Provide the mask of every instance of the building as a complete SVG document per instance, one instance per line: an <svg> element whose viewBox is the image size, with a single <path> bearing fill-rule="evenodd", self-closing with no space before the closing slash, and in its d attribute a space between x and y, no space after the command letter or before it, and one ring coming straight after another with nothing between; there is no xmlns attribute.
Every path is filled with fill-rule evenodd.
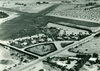
<svg viewBox="0 0 100 71"><path fill-rule="evenodd" d="M92 55L86 55L86 56L81 58L75 57L70 57L72 56L68 57L55 57L49 58L51 57L47 58L48 59L43 61L44 67L45 70L46 68L46 71L79 71L79 70L86 62L87 61L88 61L91 56Z"/></svg>

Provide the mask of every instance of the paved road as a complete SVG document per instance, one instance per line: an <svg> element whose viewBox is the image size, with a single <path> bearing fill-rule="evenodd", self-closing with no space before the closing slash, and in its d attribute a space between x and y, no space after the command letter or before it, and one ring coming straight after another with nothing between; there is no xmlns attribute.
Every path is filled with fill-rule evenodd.
<svg viewBox="0 0 100 71"><path fill-rule="evenodd" d="M39 59L35 62L29 63L31 64L24 66L26 67L21 67L23 68L16 70L18 71L22 71L27 70L25 69L32 67L30 66L34 67L35 65L36 64L40 62L44 59L48 57L49 56L53 56L57 54L62 52L63 51L68 50L66 49L71 48L77 46L90 40L93 39L96 34L100 33L100 31L97 32L83 39L72 44L66 47L67 48L62 48L62 49L57 51L53 53L43 57Z"/></svg>
<svg viewBox="0 0 100 71"><path fill-rule="evenodd" d="M99 31L95 33L94 33L87 37L79 41L77 41L74 43L68 46L66 46L66 47L56 51L43 57L38 57L40 58L36 60L24 66L23 66L20 68L12 70L10 71L24 71L30 68L31 66L32 68L36 66L35 65L41 62L41 61L49 56L53 56L57 54L62 52L63 51L68 50L66 49L71 48L79 45L83 43L87 43L86 42L93 39L96 34L100 33L100 31ZM2 42L2 44L3 44L3 43Z"/></svg>
<svg viewBox="0 0 100 71"><path fill-rule="evenodd" d="M43 59L45 59L46 57L51 56L58 54L58 53L62 52L62 51L67 50L68 48L74 47L80 45L80 44L84 43L94 38L93 37L95 34L100 33L100 31L97 32L96 33L94 33L91 35L66 47L66 48L63 48L57 51L56 51L54 53L49 54L43 57L39 57L40 58L24 66L22 66L21 68L15 69L11 71L24 71L27 70L28 68L33 67L38 63L41 62ZM45 10L39 13L38 15L35 16L44 15L44 14L50 11L48 11L48 8L47 11L45 12ZM25 23L28 18L24 18L25 16L23 16L23 18L20 19L24 20L24 22L23 23ZM20 23L19 25L22 24L22 23L18 22L17 21L21 21L21 20L16 20L17 23ZM29 16L29 18L31 19L32 22L32 17ZM28 22L26 24L31 22ZM13 23L15 23L15 21ZM11 45L10 47L12 47ZM54 8L55 6L53 8ZM44 12L45 12L45 13ZM32 23L33 23L33 22ZM5 24L6 24L6 23ZM25 25L25 24L24 25ZM2 44L3 44L3 43Z"/></svg>

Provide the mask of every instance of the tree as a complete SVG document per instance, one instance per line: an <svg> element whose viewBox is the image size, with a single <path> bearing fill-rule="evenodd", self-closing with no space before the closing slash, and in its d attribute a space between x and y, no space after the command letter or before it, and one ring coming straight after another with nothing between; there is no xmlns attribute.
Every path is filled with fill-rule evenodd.
<svg viewBox="0 0 100 71"><path fill-rule="evenodd" d="M98 58L98 54L97 53L93 53L93 57L94 57Z"/></svg>
<svg viewBox="0 0 100 71"><path fill-rule="evenodd" d="M39 71L44 71L44 69L40 69Z"/></svg>
<svg viewBox="0 0 100 71"><path fill-rule="evenodd" d="M6 69L2 70L5 71L9 71Z"/></svg>

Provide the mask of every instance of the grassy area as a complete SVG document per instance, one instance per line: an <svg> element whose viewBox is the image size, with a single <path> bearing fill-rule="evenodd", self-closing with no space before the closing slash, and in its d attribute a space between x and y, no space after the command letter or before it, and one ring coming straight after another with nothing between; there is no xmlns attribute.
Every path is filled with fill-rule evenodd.
<svg viewBox="0 0 100 71"><path fill-rule="evenodd" d="M30 53L36 54L40 56L44 56L48 54L57 50L57 49L53 43L48 43L46 44L38 45L25 49L25 51L32 52Z"/></svg>
<svg viewBox="0 0 100 71"><path fill-rule="evenodd" d="M1 35L0 39L3 40L7 39L5 40L10 39L14 39L20 37L33 35L37 33L38 33L39 29L38 30L38 25L41 25L41 23L39 23L39 22L43 21L39 19L41 18L37 19L41 21L38 22L34 17L34 15L32 14L28 14L24 13L26 14L20 14L22 15L9 21L5 22L0 25L1 28L4 28L2 29L0 29L1 33L0 31L0 37Z"/></svg>
<svg viewBox="0 0 100 71"><path fill-rule="evenodd" d="M60 18L62 17L58 18L60 17L51 16L47 16L47 19L48 17L49 21L54 22L64 22L72 24L84 26L91 27L96 27L100 26L100 24L98 23L93 22L89 22L85 21L72 19L68 18Z"/></svg>
<svg viewBox="0 0 100 71"><path fill-rule="evenodd" d="M72 40L70 41L74 40L73 41L75 40L76 41L84 38L90 35L89 31L84 30L70 27L62 25L61 25L54 23L48 23L47 26L48 27L50 32L56 41L57 40Z"/></svg>
<svg viewBox="0 0 100 71"><path fill-rule="evenodd" d="M93 54L94 53L98 53L100 57L100 37L96 38L95 38L92 40L79 46L77 47L79 48L75 48L74 51L77 51L89 53Z"/></svg>
<svg viewBox="0 0 100 71"><path fill-rule="evenodd" d="M39 27L45 26L46 25L48 20L43 16L40 15L45 15L45 13L47 13L52 10L57 6L55 5L53 6L42 11L36 14L22 12L18 12L20 15L20 16L13 19L9 21L7 21L1 24L0 27L3 29L0 29L1 33L0 31L0 37L1 35L0 39L2 40L6 40L13 39L21 37L34 35L41 32L39 32ZM16 12L18 11L16 11L9 9L3 8L3 10L7 10L13 12L13 11Z"/></svg>

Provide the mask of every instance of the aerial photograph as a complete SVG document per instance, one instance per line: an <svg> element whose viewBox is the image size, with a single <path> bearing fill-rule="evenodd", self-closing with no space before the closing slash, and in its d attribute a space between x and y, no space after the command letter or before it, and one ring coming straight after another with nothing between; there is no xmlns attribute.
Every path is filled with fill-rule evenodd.
<svg viewBox="0 0 100 71"><path fill-rule="evenodd" d="M100 0L0 0L0 71L100 71Z"/></svg>

